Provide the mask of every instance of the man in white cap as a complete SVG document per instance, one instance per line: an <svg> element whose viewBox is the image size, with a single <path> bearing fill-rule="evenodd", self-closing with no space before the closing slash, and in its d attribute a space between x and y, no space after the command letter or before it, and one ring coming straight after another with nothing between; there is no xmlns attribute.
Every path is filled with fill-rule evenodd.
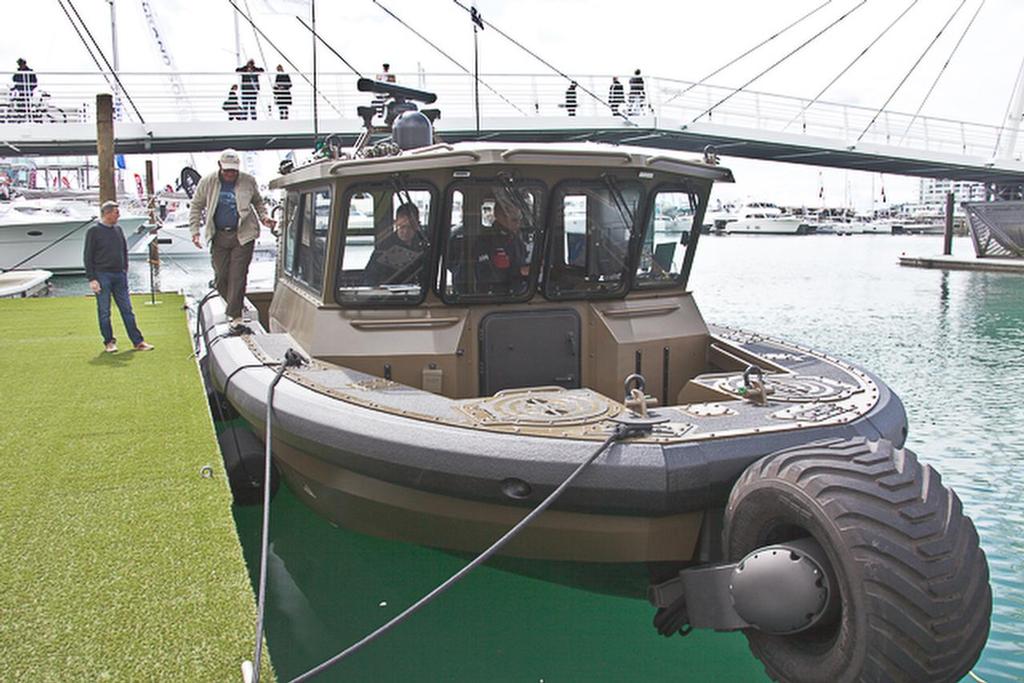
<svg viewBox="0 0 1024 683"><path fill-rule="evenodd" d="M202 247L201 226L205 227L205 240L211 247L216 289L226 303L226 312L233 328L240 327L249 266L261 223L271 229L277 224L268 215L255 177L240 171L240 157L234 149L226 149L221 153L218 163L218 170L203 177L198 184L191 203L189 224L193 242L198 249Z"/></svg>
<svg viewBox="0 0 1024 683"><path fill-rule="evenodd" d="M91 291L96 295L99 325L106 353L113 353L118 350L111 324L111 296L117 305L124 325L135 350L148 351L155 348L145 341L136 323L129 294L127 275L128 265L127 244L122 230L117 222L119 218L119 205L113 201L106 201L101 205L99 221L86 232L83 260Z"/></svg>

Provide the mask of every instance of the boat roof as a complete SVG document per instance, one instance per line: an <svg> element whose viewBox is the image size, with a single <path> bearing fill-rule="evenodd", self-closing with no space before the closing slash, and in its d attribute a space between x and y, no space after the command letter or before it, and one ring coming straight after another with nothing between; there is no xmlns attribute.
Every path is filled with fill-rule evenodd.
<svg viewBox="0 0 1024 683"><path fill-rule="evenodd" d="M288 174L274 179L269 185L274 190L320 180L451 167L467 168L477 165L527 165L579 167L588 166L618 169L633 168L649 171L659 171L721 182L733 182L732 171L677 152L595 142L549 143L460 142L452 144L442 143L403 152L394 156L347 159L324 159L299 168Z"/></svg>

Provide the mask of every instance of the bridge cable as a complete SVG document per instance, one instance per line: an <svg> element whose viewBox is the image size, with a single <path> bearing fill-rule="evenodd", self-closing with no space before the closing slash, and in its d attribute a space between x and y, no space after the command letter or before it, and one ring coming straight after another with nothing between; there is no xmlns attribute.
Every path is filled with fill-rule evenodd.
<svg viewBox="0 0 1024 683"><path fill-rule="evenodd" d="M1009 117L1018 88L1017 81L1020 77L1020 73L1024 70L1024 61L1023 59L1019 68L1018 68L1014 86L1011 90L1010 96L1002 122L999 128L993 152L993 157L998 156L1002 135L1006 128L1006 123ZM1012 150L1010 150L1011 154L1012 157Z"/></svg>
<svg viewBox="0 0 1024 683"><path fill-rule="evenodd" d="M805 105L801 109L782 129L784 131L805 113L809 108L815 104L826 91L830 88L871 49L874 45L908 13L920 0L912 0L910 4L873 40L843 69Z"/></svg>
<svg viewBox="0 0 1024 683"><path fill-rule="evenodd" d="M805 20L825 7L833 1L827 0L825 2L767 38L756 45L750 48L724 65L715 70L663 102L663 106L668 104L687 93L694 88L707 82L708 80L744 58Z"/></svg>
<svg viewBox="0 0 1024 683"><path fill-rule="evenodd" d="M276 45L258 26L253 19L248 16L239 7L234 0L226 0L241 17L245 19L253 28L282 58L292 69L297 74L308 84L312 87L315 95L319 95L340 117L344 117L341 111L318 89L314 85L310 80Z"/></svg>
<svg viewBox="0 0 1024 683"><path fill-rule="evenodd" d="M961 44L987 0L981 0L980 4L964 29L945 62L921 102L907 126L897 145L902 144L920 113Z"/></svg>
<svg viewBox="0 0 1024 683"><path fill-rule="evenodd" d="M419 32L396 15L378 0L370 0L390 16L408 29L460 69L467 74L474 75L471 71ZM485 87L515 109L522 115L526 116L527 114L511 101L480 78L476 77L477 82Z"/></svg>
<svg viewBox="0 0 1024 683"><path fill-rule="evenodd" d="M318 33L300 17L296 14L296 19L322 44L344 63L357 77L362 78L364 77L361 72L353 66L336 50Z"/></svg>
<svg viewBox="0 0 1024 683"><path fill-rule="evenodd" d="M946 21L936 35L929 43L896 87L857 138L855 142L859 143L877 120L878 117L909 78L952 21L962 8L967 0L961 0L961 2Z"/></svg>
<svg viewBox="0 0 1024 683"><path fill-rule="evenodd" d="M105 79L113 91L114 88L113 84L107 76L101 64L76 23L67 9L64 5L62 0L58 0L58 4L65 14L86 50L100 73Z"/></svg>
<svg viewBox="0 0 1024 683"><path fill-rule="evenodd" d="M130 95L120 79L118 74L113 68L108 60L86 24L78 12L72 0L65 0L69 6L95 47L97 52L102 59L108 70L131 105L140 123L145 124L145 121Z"/></svg>
<svg viewBox="0 0 1024 683"><path fill-rule="evenodd" d="M253 32L262 63L266 65L268 82L272 73L270 70L270 66L266 58L262 43L258 34L254 28ZM248 0L243 0L245 7L246 14L251 15L252 13ZM273 110L273 105L268 102L267 107L268 115L272 116Z"/></svg>
<svg viewBox="0 0 1024 683"><path fill-rule="evenodd" d="M704 116L709 114L717 107L733 97L754 82L766 74L798 52L842 21L865 4L868 0L861 0L858 4L825 27L791 51L755 76L694 118L691 122L695 122Z"/></svg>
<svg viewBox="0 0 1024 683"><path fill-rule="evenodd" d="M590 90L580 84L574 79L540 56L526 47L490 22L476 14L484 24L534 58L565 79L571 82L577 82L577 87L585 93L590 96L601 104L613 110L614 114L630 125L636 125L623 111L614 111L611 104ZM455 4L465 11L473 16L471 9L467 7L459 0L453 0Z"/></svg>

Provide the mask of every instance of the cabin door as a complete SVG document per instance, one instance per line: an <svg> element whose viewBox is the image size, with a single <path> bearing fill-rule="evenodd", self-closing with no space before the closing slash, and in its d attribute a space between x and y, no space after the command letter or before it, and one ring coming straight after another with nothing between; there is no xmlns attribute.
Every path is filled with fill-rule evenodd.
<svg viewBox="0 0 1024 683"><path fill-rule="evenodd" d="M480 394L487 397L502 389L554 385L570 388L580 388L580 318L574 310L523 311L487 314L482 320L480 327Z"/></svg>

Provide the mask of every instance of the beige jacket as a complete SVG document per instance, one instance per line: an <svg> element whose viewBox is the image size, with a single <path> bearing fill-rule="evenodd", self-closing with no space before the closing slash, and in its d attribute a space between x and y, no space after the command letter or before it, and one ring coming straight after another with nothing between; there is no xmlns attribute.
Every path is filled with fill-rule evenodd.
<svg viewBox="0 0 1024 683"><path fill-rule="evenodd" d="M240 171L235 186L235 193L239 217L238 238L240 244L246 244L258 238L260 230L260 220L267 217L266 209L255 178ZM204 237L207 243L211 243L215 232L214 216L219 197L220 182L219 170L203 177L198 184L191 202L189 221L190 231L193 236L199 234L201 225L205 226Z"/></svg>

